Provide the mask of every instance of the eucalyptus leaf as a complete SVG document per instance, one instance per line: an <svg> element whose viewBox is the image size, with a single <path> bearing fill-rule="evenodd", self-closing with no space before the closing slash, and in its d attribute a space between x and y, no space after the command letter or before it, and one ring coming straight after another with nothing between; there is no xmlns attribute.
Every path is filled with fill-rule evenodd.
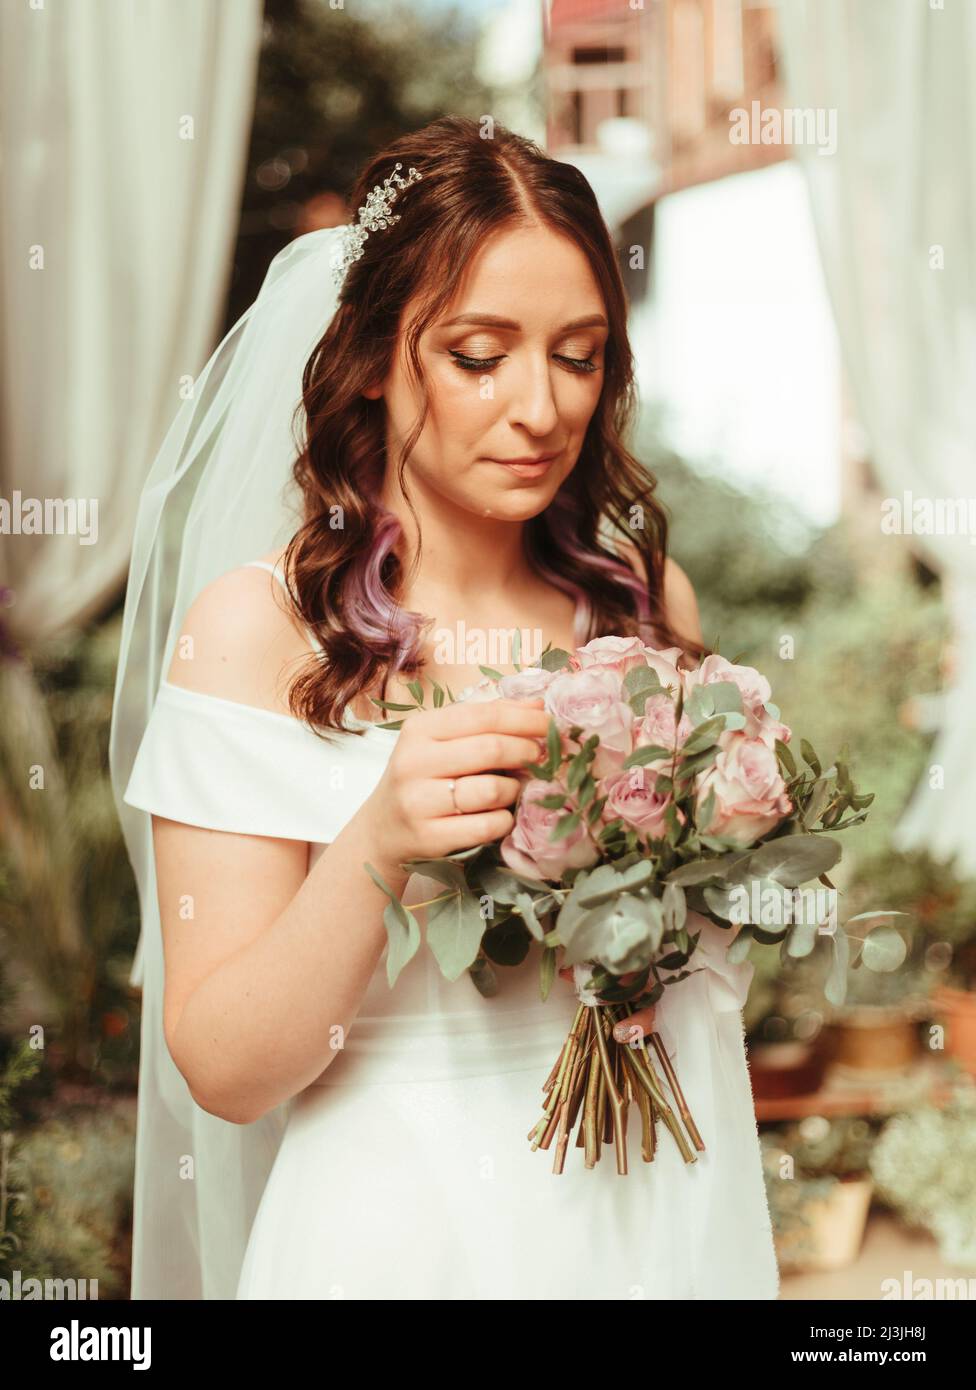
<svg viewBox="0 0 976 1390"><path fill-rule="evenodd" d="M846 998L847 990L847 973L850 955L848 938L841 929L830 934L832 957L824 989L825 996L831 1004L837 1007L842 1006Z"/></svg>
<svg viewBox="0 0 976 1390"><path fill-rule="evenodd" d="M883 926L873 930L863 940L862 962L868 969L878 973L887 973L897 970L903 964L907 954L907 945L901 934L892 927Z"/></svg>
<svg viewBox="0 0 976 1390"><path fill-rule="evenodd" d="M544 932L537 918L532 897L524 891L520 891L516 896L516 908L532 935L537 941L542 941L544 937Z"/></svg>
<svg viewBox="0 0 976 1390"><path fill-rule="evenodd" d="M398 902L390 902L384 910L383 921L388 935L388 948L386 970L389 987L392 988L405 965L412 959L420 945L421 936L419 924L415 916Z"/></svg>
<svg viewBox="0 0 976 1390"><path fill-rule="evenodd" d="M523 922L517 918L509 917L486 931L482 941L482 948L486 956L493 962L502 966L511 967L519 965L526 957L530 948L531 940Z"/></svg>
<svg viewBox="0 0 976 1390"><path fill-rule="evenodd" d="M544 653L537 664L541 670L554 671L560 670L568 666L571 660L571 654L563 649L553 649Z"/></svg>
<svg viewBox="0 0 976 1390"><path fill-rule="evenodd" d="M481 914L479 899L469 891L451 894L448 898L434 902L428 907L427 928L427 941L445 978L453 982L470 966L477 956L485 930L485 922Z"/></svg>
<svg viewBox="0 0 976 1390"><path fill-rule="evenodd" d="M735 683L730 681L712 682L705 686L696 688L707 690L711 698L713 713L736 712L741 714L743 710L741 691Z"/></svg>
<svg viewBox="0 0 976 1390"><path fill-rule="evenodd" d="M556 972L556 950L544 949L541 956L540 967L540 987L541 997L543 1001L547 1000Z"/></svg>
<svg viewBox="0 0 976 1390"><path fill-rule="evenodd" d="M515 904L519 892L525 887L543 894L548 886L542 881L533 881L508 868L495 865L489 865L479 868L477 876L480 887L496 902L510 906Z"/></svg>
<svg viewBox="0 0 976 1390"><path fill-rule="evenodd" d="M644 745L636 749L625 758L621 765L621 770L628 770L633 767L640 766L645 766L651 762L664 759L673 760L674 750L666 748L660 745Z"/></svg>
<svg viewBox="0 0 976 1390"><path fill-rule="evenodd" d="M796 764L788 745L778 738L774 740L774 747L781 761L791 777L796 775Z"/></svg>
<svg viewBox="0 0 976 1390"><path fill-rule="evenodd" d="M724 716L716 716L698 724L682 745L682 753L687 756L700 752L714 744L725 728Z"/></svg>
<svg viewBox="0 0 976 1390"><path fill-rule="evenodd" d="M727 949L727 959L730 963L737 964L747 960L753 939L753 929L751 925L747 924L741 927L735 939Z"/></svg>
<svg viewBox="0 0 976 1390"><path fill-rule="evenodd" d="M549 836L549 841L554 844L566 838L579 826L583 814L578 810L574 810L561 817L556 823Z"/></svg>
<svg viewBox="0 0 976 1390"><path fill-rule="evenodd" d="M749 870L754 875L771 878L787 886L799 886L831 868L841 859L842 849L838 842L824 835L802 834L786 835L760 845L749 857Z"/></svg>
<svg viewBox="0 0 976 1390"><path fill-rule="evenodd" d="M597 906L609 900L623 892L632 891L648 883L654 875L654 865L649 859L640 859L619 873L612 865L600 866L613 869L613 878L606 885L595 888L580 899L580 905L585 908Z"/></svg>
<svg viewBox="0 0 976 1390"><path fill-rule="evenodd" d="M654 898L644 899L626 894L587 912L582 918L565 953L564 962L570 966L588 960L598 962L616 975L640 969L651 962L659 947L663 933L663 920L660 901Z"/></svg>
<svg viewBox="0 0 976 1390"><path fill-rule="evenodd" d="M459 890L464 890L467 886L464 868L455 861L445 858L428 860L416 860L410 861L413 870L416 874L430 878L449 887Z"/></svg>
<svg viewBox="0 0 976 1390"><path fill-rule="evenodd" d="M683 928L687 917L687 902L685 893L681 886L674 882L669 882L664 885L662 897L662 910L665 932L674 932Z"/></svg>
<svg viewBox="0 0 976 1390"><path fill-rule="evenodd" d="M787 937L786 947L788 955L795 959L806 958L813 950L818 936L818 924L810 922L797 922L792 925Z"/></svg>
<svg viewBox="0 0 976 1390"><path fill-rule="evenodd" d="M820 818L826 806L831 794L831 786L826 777L820 777L814 784L810 799L802 817L802 824L806 830L812 829Z"/></svg>

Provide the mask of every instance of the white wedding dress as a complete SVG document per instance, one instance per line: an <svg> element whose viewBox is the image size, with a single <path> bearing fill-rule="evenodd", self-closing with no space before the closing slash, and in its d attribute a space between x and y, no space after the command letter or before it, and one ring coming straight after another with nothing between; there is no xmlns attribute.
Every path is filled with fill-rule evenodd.
<svg viewBox="0 0 976 1390"><path fill-rule="evenodd" d="M342 1048L321 1077L289 1102L283 1136L252 1227L236 1296L240 1299L775 1299L778 1280L740 1012L753 974L750 964L728 965L725 933L700 917L702 935L692 965L704 967L664 994L656 1021L706 1148L687 1166L662 1124L653 1163L642 1162L639 1109L630 1107L627 1176L618 1176L612 1143L590 1171L572 1137L561 1176L551 1173L554 1148L532 1151L526 1135L542 1114L543 1087L577 1009L575 993L557 974L548 1001L540 1000L538 945L519 968L497 968L499 992L484 999L468 975L448 983L424 943L390 990L384 951ZM346 726L366 729L324 741L295 719L163 682L126 794L127 803L165 817L214 830L308 841L310 868L376 786L399 734L347 715ZM442 885L415 875L407 885L407 901L420 902L444 891Z"/></svg>

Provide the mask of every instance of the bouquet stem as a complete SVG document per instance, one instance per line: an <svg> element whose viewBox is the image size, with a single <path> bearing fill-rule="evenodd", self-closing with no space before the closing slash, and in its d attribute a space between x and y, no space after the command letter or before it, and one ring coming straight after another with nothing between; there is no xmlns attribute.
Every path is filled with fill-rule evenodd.
<svg viewBox="0 0 976 1390"><path fill-rule="evenodd" d="M626 1127L630 1106L636 1098L641 1118L641 1150L643 1162L652 1162L656 1152L656 1120L661 1119L673 1137L685 1162L690 1164L705 1147L663 1043L655 1032L641 1038L639 1047L616 1041L612 1031L615 1024L626 1019L626 1010L614 1005L580 1005L566 1040L543 1088L546 1098L543 1115L528 1135L532 1148L548 1148L555 1136L553 1172L562 1174L570 1135L582 1107L582 1118L575 1146L584 1148L584 1167L593 1168L601 1155L602 1144L614 1142L618 1175L628 1174ZM646 1045L650 1041L677 1107L677 1115L668 1100Z"/></svg>

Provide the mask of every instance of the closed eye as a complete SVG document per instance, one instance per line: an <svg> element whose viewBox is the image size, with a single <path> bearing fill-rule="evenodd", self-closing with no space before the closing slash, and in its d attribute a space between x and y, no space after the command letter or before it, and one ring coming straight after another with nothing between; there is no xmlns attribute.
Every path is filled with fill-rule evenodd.
<svg viewBox="0 0 976 1390"><path fill-rule="evenodd" d="M460 369L473 372L484 372L492 370L501 362L505 360L505 355L484 359L468 356L449 348L452 358ZM593 361L593 356L583 359L573 358L558 354L554 354L555 359L563 364L571 371L582 373L590 373L599 370L599 364Z"/></svg>

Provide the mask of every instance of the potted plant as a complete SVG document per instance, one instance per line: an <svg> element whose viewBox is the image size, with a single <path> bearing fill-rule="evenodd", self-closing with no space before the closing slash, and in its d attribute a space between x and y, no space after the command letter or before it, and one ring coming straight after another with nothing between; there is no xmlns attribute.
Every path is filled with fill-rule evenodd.
<svg viewBox="0 0 976 1390"><path fill-rule="evenodd" d="M766 1131L761 1135L764 1175L777 1256L783 1271L834 1270L848 1265L858 1258L874 1187L868 1161L876 1133L870 1122L859 1117L826 1118L812 1115L790 1126Z"/></svg>
<svg viewBox="0 0 976 1390"><path fill-rule="evenodd" d="M947 978L932 991L931 1000L936 1019L945 1025L944 1047L947 1056L954 1058L970 1075L976 1076L976 940L964 943L955 950L947 971Z"/></svg>
<svg viewBox="0 0 976 1390"><path fill-rule="evenodd" d="M944 1107L922 1106L887 1120L870 1155L870 1168L880 1196L910 1224L923 1226L937 1238L942 1256L950 1265L976 1270L976 1083L967 1077L956 1080L949 1103Z"/></svg>
<svg viewBox="0 0 976 1390"><path fill-rule="evenodd" d="M873 1073L899 1071L911 1066L919 1054L918 1024L929 1012L929 996L935 976L924 966L922 942L913 942L909 957L899 970L883 974L861 969L849 972L847 997L843 1006L832 1009L828 1022L829 1048L832 1062L851 1071Z"/></svg>
<svg viewBox="0 0 976 1390"><path fill-rule="evenodd" d="M938 864L924 851L897 852L891 849L857 864L848 892L851 911L858 911L860 903L870 904L879 881L885 882L886 901L912 915L914 930L913 955L928 973L929 1015L946 1024L945 1052L971 1074L976 1075L976 880L957 875L951 865Z"/></svg>

